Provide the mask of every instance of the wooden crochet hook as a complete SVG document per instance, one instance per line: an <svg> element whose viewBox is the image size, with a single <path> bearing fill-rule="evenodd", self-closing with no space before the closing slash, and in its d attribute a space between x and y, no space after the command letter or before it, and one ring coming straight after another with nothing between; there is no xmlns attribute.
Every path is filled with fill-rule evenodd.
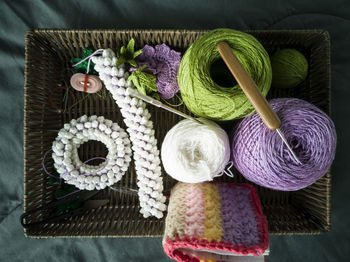
<svg viewBox="0 0 350 262"><path fill-rule="evenodd" d="M218 50L222 58L226 65L229 69L239 85L255 109L266 126L271 130L276 130L291 153L296 161L300 164L302 164L288 143L280 129L281 123L279 118L256 85L255 83L248 73L242 65L230 47L226 42L219 42L217 45Z"/></svg>

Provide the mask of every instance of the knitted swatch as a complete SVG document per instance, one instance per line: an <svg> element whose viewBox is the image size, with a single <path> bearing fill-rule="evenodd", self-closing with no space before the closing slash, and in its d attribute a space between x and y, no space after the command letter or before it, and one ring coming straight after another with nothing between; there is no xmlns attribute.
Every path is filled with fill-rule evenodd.
<svg viewBox="0 0 350 262"><path fill-rule="evenodd" d="M198 250L209 252L226 252L226 254L247 255L261 256L267 248L269 243L266 217L263 214L256 190L253 186L247 184L243 184L212 182L205 183L195 184L178 183L172 190L169 203L164 235L163 242L164 251L169 257L179 261L199 261L201 260L190 252Z"/></svg>

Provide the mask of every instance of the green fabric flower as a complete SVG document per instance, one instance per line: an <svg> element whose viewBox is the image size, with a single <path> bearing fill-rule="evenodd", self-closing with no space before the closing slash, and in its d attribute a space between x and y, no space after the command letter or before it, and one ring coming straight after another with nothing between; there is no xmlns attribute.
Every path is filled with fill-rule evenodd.
<svg viewBox="0 0 350 262"><path fill-rule="evenodd" d="M132 72L128 79L129 81L133 82L134 86L137 88L138 92L144 95L152 96L154 98L158 100L160 99L158 94L158 90L156 86L156 77L155 75L144 72L143 71L146 67L146 65L145 65Z"/></svg>
<svg viewBox="0 0 350 262"><path fill-rule="evenodd" d="M65 212L66 210L71 209L71 210L76 209L80 207L84 201L84 200L79 199L73 201L64 203L57 206L56 211L56 215L59 215ZM58 197L63 197L75 191L77 191L77 189L76 187L65 184L63 184L58 191L57 194Z"/></svg>
<svg viewBox="0 0 350 262"><path fill-rule="evenodd" d="M116 65L118 66L124 63L129 63L131 66L136 67L137 67L137 62L136 64L135 58L142 53L142 49L139 50L135 52L134 48L135 42L136 41L132 38L129 42L127 46L128 47L122 46L120 50L120 55L117 61Z"/></svg>
<svg viewBox="0 0 350 262"><path fill-rule="evenodd" d="M74 209L79 208L84 201L82 200L77 200L65 203L64 203L57 206L56 211L56 215L58 215L62 214L68 209ZM58 189L56 194L58 198L64 197L65 196L73 192L78 190L75 186L66 184L67 183L62 182ZM48 184L59 184L60 180L60 176L58 172L55 169L49 178Z"/></svg>
<svg viewBox="0 0 350 262"><path fill-rule="evenodd" d="M80 58L73 58L69 61L73 64L75 64L79 62L85 58L91 55L94 51L93 49L88 48L84 48L82 53L82 57ZM77 73L81 73L86 74L88 65L88 60L90 59L87 59L87 60L81 63L74 67L75 72ZM88 74L98 75L98 74L94 69L95 64L91 61L90 60L90 65Z"/></svg>

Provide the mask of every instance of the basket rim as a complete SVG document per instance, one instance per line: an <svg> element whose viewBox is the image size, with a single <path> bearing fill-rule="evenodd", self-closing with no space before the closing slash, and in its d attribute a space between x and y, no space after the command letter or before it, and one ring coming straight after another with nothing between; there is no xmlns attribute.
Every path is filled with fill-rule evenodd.
<svg viewBox="0 0 350 262"><path fill-rule="evenodd" d="M30 54L28 49L28 45L30 40L30 36L42 33L71 33L76 34L111 33L148 33L152 34L163 33L179 34L188 33L204 33L209 31L212 29L130 29L125 28L121 29L70 29L48 28L37 28L28 30L25 35L25 46L24 95L23 141L24 163L24 177L23 184L25 193L27 190L27 186L25 182L28 179L26 169L27 171L28 166L26 162L27 154L27 148L30 143L27 139L28 132L27 128L27 124L30 120L28 117L27 112L29 105L27 99L29 83L29 66ZM328 96L329 100L327 113L331 116L331 75L330 52L330 35L328 31L323 29L284 29L258 30L239 30L248 33L285 33L305 35L318 35L323 37L325 47L329 50L327 53L327 60L328 90ZM297 231L279 232L271 233L274 235L303 235L320 234L329 231L331 227L331 174L328 178L330 184L325 192L327 209L326 214L327 219L324 230L310 230L310 232L304 231L303 232ZM118 237L160 237L163 235L95 235L70 235L48 236L42 236L31 234L24 230L25 237L42 238L76 238L87 237L91 238L96 237L106 237L111 238ZM26 196L24 193L24 202L23 204L24 212L26 212L27 206ZM330 174L331 170L327 172Z"/></svg>
<svg viewBox="0 0 350 262"><path fill-rule="evenodd" d="M127 28L117 29L119 28L111 29L106 28L104 29L93 28L89 29L88 28L84 29L77 29L71 28L73 29L51 28L34 28L28 30L26 34L33 33L42 33L40 32L47 33L99 33L103 32L103 33L126 32L128 33L133 32L139 32L162 33L173 33L196 32L207 32L213 29L180 29L182 28L174 29L160 29L162 28L154 29L149 28L145 29L131 28ZM330 35L328 31L324 29L320 28L308 29L254 29L242 30L233 28L229 28L232 29L237 30L245 32L251 32L274 33L291 33L308 34L313 33L317 34L322 35L328 40L330 39ZM220 28L226 28L224 27L217 27Z"/></svg>

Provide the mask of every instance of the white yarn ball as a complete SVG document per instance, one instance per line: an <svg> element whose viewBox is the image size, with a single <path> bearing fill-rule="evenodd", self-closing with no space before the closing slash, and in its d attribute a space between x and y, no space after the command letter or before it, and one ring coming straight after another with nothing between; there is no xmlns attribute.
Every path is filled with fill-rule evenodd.
<svg viewBox="0 0 350 262"><path fill-rule="evenodd" d="M161 150L161 156L164 168L167 173L176 180L187 183L198 183L206 181L210 181L224 170L230 158L230 149L228 136L224 130L215 123L209 120L201 119L202 124L192 120L186 119L176 124L167 134L163 142Z"/></svg>

